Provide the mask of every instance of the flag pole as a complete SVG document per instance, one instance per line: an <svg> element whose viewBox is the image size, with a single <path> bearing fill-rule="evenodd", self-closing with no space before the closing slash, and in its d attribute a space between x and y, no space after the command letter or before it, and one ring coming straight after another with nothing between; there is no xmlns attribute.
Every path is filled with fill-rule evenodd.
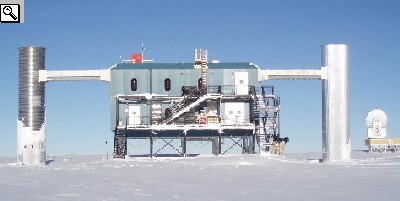
<svg viewBox="0 0 400 201"><path fill-rule="evenodd" d="M144 43L142 42L141 52L142 56L142 61L144 61L144 51L145 47L144 49Z"/></svg>

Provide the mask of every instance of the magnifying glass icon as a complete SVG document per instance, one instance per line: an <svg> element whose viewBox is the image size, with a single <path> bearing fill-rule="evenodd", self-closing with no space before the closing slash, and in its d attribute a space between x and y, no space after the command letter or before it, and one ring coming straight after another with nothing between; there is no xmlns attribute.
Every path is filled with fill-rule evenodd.
<svg viewBox="0 0 400 201"><path fill-rule="evenodd" d="M3 8L3 12L5 15L9 15L15 20L17 20L17 17L13 14L12 9L10 6L6 6Z"/></svg>

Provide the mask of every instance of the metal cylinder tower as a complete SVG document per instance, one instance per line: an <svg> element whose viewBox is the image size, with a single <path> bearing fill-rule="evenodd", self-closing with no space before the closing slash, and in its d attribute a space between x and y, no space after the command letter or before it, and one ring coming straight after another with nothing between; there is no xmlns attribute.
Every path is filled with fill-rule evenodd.
<svg viewBox="0 0 400 201"><path fill-rule="evenodd" d="M322 66L327 68L327 79L322 81L322 131L323 161L329 161L329 162L349 160L351 151L350 140L349 115L349 89L348 50L347 45L341 44L330 44L322 46Z"/></svg>
<svg viewBox="0 0 400 201"><path fill-rule="evenodd" d="M19 86L17 132L17 140L18 162L21 164L45 164L46 160L46 154L45 131L46 127L45 116L45 82L39 82L39 70L45 70L45 47L29 47L19 47Z"/></svg>

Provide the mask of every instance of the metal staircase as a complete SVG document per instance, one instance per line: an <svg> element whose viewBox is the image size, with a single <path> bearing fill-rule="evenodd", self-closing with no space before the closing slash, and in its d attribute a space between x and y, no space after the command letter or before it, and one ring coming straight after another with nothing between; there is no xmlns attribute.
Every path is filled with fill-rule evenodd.
<svg viewBox="0 0 400 201"><path fill-rule="evenodd" d="M169 108L166 109L159 120L160 124L170 124L176 119L183 115L185 113L190 111L190 109L194 107L208 98L212 96L207 94L207 71L208 67L207 63L208 63L207 49L195 49L195 68L201 68L201 85L199 88L199 93L195 93L186 95L182 101Z"/></svg>
<svg viewBox="0 0 400 201"><path fill-rule="evenodd" d="M259 114L259 124L254 126L256 126L255 131L256 135L259 145L260 149L266 152L270 152L273 145L274 138L279 137L279 123L278 114L280 109L279 104L279 98L275 96L273 88L267 88L261 87L261 91L259 91L254 101L254 113L255 119ZM262 120L264 119L260 117L265 117L265 122ZM270 90L268 93L266 90ZM268 94L266 97L267 92Z"/></svg>
<svg viewBox="0 0 400 201"><path fill-rule="evenodd" d="M264 124L263 119L260 117L264 115L259 113L264 113L266 108L265 97L262 95L257 95L255 100L254 107L254 116L256 120L258 117L258 122L256 122L255 128L255 132L256 136L259 141L260 150L261 149L265 151L268 151L268 146L269 148L270 144L268 141L266 133L266 128Z"/></svg>
<svg viewBox="0 0 400 201"><path fill-rule="evenodd" d="M120 129L117 127L115 132L116 132L115 136L114 137L114 153L113 157L116 158L125 158L125 155L127 155L127 141L126 130L124 129Z"/></svg>
<svg viewBox="0 0 400 201"><path fill-rule="evenodd" d="M164 113L161 116L160 120L160 124L170 124L172 121L173 120L178 117L185 112L189 111L191 107L188 106L197 101L198 100L200 95L196 95L198 94L194 95L191 95L185 96L183 100L177 103L171 107L166 109Z"/></svg>
<svg viewBox="0 0 400 201"><path fill-rule="evenodd" d="M171 107L166 109L165 114L164 112L161 116L161 123L164 124L171 124L173 120L177 119L185 113L191 111L189 110L207 99L212 97L216 95L209 94L205 94L207 95L195 95L185 96L185 98L180 102ZM219 96L221 95L217 95L215 96Z"/></svg>
<svg viewBox="0 0 400 201"><path fill-rule="evenodd" d="M265 110L265 100L259 95L258 94L254 100L253 111L253 112L255 123L256 128L255 133L261 133L260 127L261 129L260 120L260 113Z"/></svg>

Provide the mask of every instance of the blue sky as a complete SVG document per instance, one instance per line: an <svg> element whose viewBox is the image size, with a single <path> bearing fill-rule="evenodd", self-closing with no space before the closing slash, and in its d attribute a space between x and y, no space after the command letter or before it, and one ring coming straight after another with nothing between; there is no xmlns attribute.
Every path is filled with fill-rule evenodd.
<svg viewBox="0 0 400 201"><path fill-rule="evenodd" d="M370 0L364 1L349 0L323 1L276 0L238 1L219 0L189 1L182 0L172 1L52 1L25 1L25 24L0 24L0 66L2 70L0 74L1 93L0 102L0 156L16 156L16 138L18 66L18 47L31 45L47 47L46 66L47 70L94 69L107 68L117 62L120 56L128 58L131 53L140 51L141 42L145 43L146 48L145 59L153 59L157 62L193 62L194 48L208 48L210 59L218 59L223 62L246 61L256 63L262 68L274 69L303 68L318 69L321 64L321 44L344 43L349 46L350 72L350 122L352 149L365 149L363 142L367 135L364 120L366 113L375 108L382 108L389 115L388 132L389 137L400 137L400 93L397 88L400 84L400 64L400 1L395 0L377 1ZM93 82L53 82L46 85L47 134L47 155L84 154L103 154L112 151L112 143L105 145L105 140L112 142L113 135L109 128L109 95L107 83ZM276 91L281 97L281 124L282 134L290 137L287 152L321 151L321 81L276 81L265 83L275 85Z"/></svg>

